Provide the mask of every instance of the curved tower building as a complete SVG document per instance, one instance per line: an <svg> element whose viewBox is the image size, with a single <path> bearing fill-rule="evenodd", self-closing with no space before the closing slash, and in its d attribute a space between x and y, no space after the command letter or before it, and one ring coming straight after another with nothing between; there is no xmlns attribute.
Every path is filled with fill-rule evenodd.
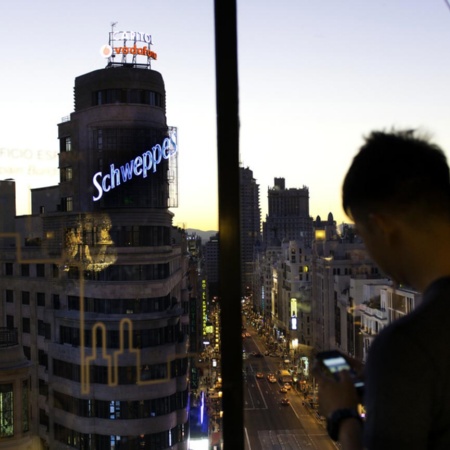
<svg viewBox="0 0 450 450"><path fill-rule="evenodd" d="M45 448L58 449L188 449L188 296L186 279L187 265L183 231L172 226L173 215L168 208L176 205L176 168L178 147L176 129L167 125L165 111L165 88L161 74L151 69L149 64L136 64L136 59L113 64L111 57L108 67L76 77L74 92L75 110L58 125L60 181L58 185L32 190L33 215L22 223L28 236L33 235L33 247L8 252L6 286L12 298L24 298L22 292L27 291L27 308L5 303L5 314L10 316L9 325L19 327L21 343L28 358L36 363L32 370L33 410L39 424L37 431Z"/></svg>

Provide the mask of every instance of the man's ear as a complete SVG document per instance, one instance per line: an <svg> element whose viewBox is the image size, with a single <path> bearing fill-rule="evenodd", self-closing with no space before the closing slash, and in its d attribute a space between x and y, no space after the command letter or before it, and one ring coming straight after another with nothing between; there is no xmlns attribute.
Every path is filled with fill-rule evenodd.
<svg viewBox="0 0 450 450"><path fill-rule="evenodd" d="M370 213L369 217L373 231L375 231L386 240L387 243L393 243L393 239L397 236L397 233L399 226L398 220L392 215L387 213Z"/></svg>

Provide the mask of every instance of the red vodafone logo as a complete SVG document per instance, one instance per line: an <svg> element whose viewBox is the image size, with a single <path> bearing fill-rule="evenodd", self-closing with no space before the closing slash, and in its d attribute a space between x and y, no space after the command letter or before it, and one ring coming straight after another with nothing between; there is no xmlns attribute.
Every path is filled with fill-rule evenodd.
<svg viewBox="0 0 450 450"><path fill-rule="evenodd" d="M103 45L100 50L101 55L106 58L108 58L112 56L113 51L111 46L109 45Z"/></svg>

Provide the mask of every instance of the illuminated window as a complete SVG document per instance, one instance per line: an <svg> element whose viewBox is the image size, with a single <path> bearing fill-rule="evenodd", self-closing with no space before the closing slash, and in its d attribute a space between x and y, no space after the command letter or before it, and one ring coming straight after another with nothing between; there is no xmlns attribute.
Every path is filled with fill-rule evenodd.
<svg viewBox="0 0 450 450"><path fill-rule="evenodd" d="M60 169L60 180L61 182L70 181L72 180L73 174L72 167L65 167Z"/></svg>
<svg viewBox="0 0 450 450"><path fill-rule="evenodd" d="M14 432L14 422L13 424L14 413L13 400L14 402L13 387L13 383L9 384L0 384L0 412L1 410L0 419L0 437L6 437L13 436Z"/></svg>
<svg viewBox="0 0 450 450"><path fill-rule="evenodd" d="M67 212L73 211L73 197L65 197L61 198L61 210Z"/></svg>
<svg viewBox="0 0 450 450"><path fill-rule="evenodd" d="M66 137L64 140L64 151L67 152L71 152L72 150L72 141L70 137Z"/></svg>

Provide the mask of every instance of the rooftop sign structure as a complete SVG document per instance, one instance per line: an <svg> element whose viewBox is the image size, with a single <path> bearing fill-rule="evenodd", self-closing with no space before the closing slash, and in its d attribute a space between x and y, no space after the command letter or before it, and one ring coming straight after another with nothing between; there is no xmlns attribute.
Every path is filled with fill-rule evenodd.
<svg viewBox="0 0 450 450"><path fill-rule="evenodd" d="M157 54L151 50L152 40L152 36L148 33L133 31L114 31L117 21L112 24L112 30L109 34L109 44L102 46L100 51L102 56L108 59L107 67L119 66L124 67L151 68L151 61L157 59Z"/></svg>

